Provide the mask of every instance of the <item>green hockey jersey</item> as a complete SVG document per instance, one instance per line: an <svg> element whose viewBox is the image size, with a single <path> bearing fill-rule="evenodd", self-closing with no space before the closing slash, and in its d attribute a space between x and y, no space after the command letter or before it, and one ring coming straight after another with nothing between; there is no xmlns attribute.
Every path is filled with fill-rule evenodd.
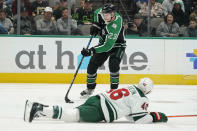
<svg viewBox="0 0 197 131"><path fill-rule="evenodd" d="M109 51L113 48L118 47L126 47L126 43L124 35L124 31L123 20L121 16L116 12L115 15L115 20L112 21L108 23L105 22L102 11L102 8L98 8L94 13L94 22L99 24L100 25L102 30L101 30L99 38L99 43L95 48L96 53L108 52Z"/></svg>

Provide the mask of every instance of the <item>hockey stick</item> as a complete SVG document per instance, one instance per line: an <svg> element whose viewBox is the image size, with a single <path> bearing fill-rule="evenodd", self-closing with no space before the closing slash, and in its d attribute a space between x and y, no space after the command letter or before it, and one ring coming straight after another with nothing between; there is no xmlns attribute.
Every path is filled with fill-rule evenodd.
<svg viewBox="0 0 197 131"><path fill-rule="evenodd" d="M69 88L66 94L65 98L65 102L68 103L75 103L69 99L68 96L69 93L71 88L78 73L80 67L84 58L84 56L83 56L78 66L74 76L71 83ZM86 49L88 49L93 38L93 36L91 36L87 46Z"/></svg>
<svg viewBox="0 0 197 131"><path fill-rule="evenodd" d="M180 117L196 117L197 115L174 115L170 116L166 116L169 118Z"/></svg>
<svg viewBox="0 0 197 131"><path fill-rule="evenodd" d="M191 115L176 115L166 116L169 118L182 117L197 117L197 114L193 114ZM128 115L131 116L139 114L146 113L148 112L143 112L139 113L135 113ZM149 115L150 113L151 112L148 113Z"/></svg>

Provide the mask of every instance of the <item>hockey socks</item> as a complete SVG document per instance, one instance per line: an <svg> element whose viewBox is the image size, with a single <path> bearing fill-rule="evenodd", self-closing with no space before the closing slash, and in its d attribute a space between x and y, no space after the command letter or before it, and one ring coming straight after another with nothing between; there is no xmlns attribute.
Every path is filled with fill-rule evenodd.
<svg viewBox="0 0 197 131"><path fill-rule="evenodd" d="M112 73L111 71L110 76L111 89L117 89L119 84L119 72Z"/></svg>
<svg viewBox="0 0 197 131"><path fill-rule="evenodd" d="M93 74L87 74L87 88L90 89L95 89L96 83L96 81L97 73Z"/></svg>
<svg viewBox="0 0 197 131"><path fill-rule="evenodd" d="M61 119L62 115L62 107L58 106L53 106L53 114L52 118L55 119Z"/></svg>
<svg viewBox="0 0 197 131"><path fill-rule="evenodd" d="M67 122L78 122L79 120L79 110L77 108L71 109L64 109L60 106L56 105L51 107L45 108L43 110L43 114L47 115L44 117L51 118L57 120L59 120Z"/></svg>

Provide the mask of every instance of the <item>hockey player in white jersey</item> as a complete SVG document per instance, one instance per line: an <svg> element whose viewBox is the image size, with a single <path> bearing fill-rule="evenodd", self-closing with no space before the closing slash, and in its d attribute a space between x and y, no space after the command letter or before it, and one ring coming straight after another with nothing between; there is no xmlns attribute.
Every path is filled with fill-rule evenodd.
<svg viewBox="0 0 197 131"><path fill-rule="evenodd" d="M67 122L99 122L103 121L108 122L112 122L120 118L125 117L132 123L141 123L139 124L158 122L168 122L167 116L163 113L159 112L150 112L147 110L149 103L149 99L145 96L152 91L153 87L153 83L151 79L147 78L142 78L137 86L133 85L128 87L111 90L109 92L101 93L97 95L88 98L85 103L73 109L62 108L62 107L57 105L53 106L44 105L36 102L31 102L27 100L26 102L24 116L24 120L28 122L32 122L36 118L43 117L49 119L54 119L61 120Z"/></svg>

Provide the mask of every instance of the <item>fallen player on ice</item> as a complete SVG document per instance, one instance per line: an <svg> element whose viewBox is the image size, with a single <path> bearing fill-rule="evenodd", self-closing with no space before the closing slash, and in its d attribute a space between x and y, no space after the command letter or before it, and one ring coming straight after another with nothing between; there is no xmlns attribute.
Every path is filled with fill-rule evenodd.
<svg viewBox="0 0 197 131"><path fill-rule="evenodd" d="M147 78L142 78L137 86L133 85L128 87L111 90L108 92L101 93L94 96L88 98L85 103L73 109L62 108L62 107L58 105L52 106L45 105L35 102L30 102L28 99L26 102L24 116L24 120L27 122L32 122L36 118L38 119L43 117L50 120L54 119L67 122L99 122L103 121L108 122L112 122L125 116L131 123L139 123L141 124L157 122L167 122L168 120L167 116L163 113L159 112L148 112L147 110L149 103L148 98L145 96L152 91L153 87L153 83L151 79Z"/></svg>

